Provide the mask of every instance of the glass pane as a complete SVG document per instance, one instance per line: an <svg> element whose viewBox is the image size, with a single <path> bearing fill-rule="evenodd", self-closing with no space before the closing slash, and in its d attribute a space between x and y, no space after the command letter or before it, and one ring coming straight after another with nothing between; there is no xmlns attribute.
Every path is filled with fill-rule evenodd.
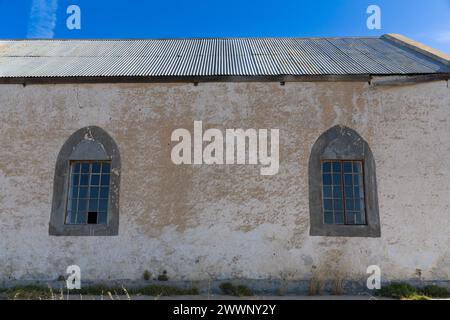
<svg viewBox="0 0 450 320"><path fill-rule="evenodd" d="M110 173L110 164L105 162L103 162L102 165L102 173Z"/></svg>
<svg viewBox="0 0 450 320"><path fill-rule="evenodd" d="M333 213L329 211L325 211L324 216L324 223L327 224L332 224L334 223L333 218Z"/></svg>
<svg viewBox="0 0 450 320"><path fill-rule="evenodd" d="M345 174L344 177L344 181L346 186L348 186L352 185L353 179L352 180L352 175L350 174Z"/></svg>
<svg viewBox="0 0 450 320"><path fill-rule="evenodd" d="M354 210L354 201L351 199L346 199L346 210L350 211Z"/></svg>
<svg viewBox="0 0 450 320"><path fill-rule="evenodd" d="M333 174L333 184L336 185L340 185L341 183L341 174Z"/></svg>
<svg viewBox="0 0 450 320"><path fill-rule="evenodd" d="M75 186L75 187L70 188L69 197L70 199L75 198L79 197L78 196L78 187Z"/></svg>
<svg viewBox="0 0 450 320"><path fill-rule="evenodd" d="M342 188L340 187L333 187L333 197L336 198L342 198Z"/></svg>
<svg viewBox="0 0 450 320"><path fill-rule="evenodd" d="M356 201L355 199L355 210L361 210L360 202L361 201L357 199Z"/></svg>
<svg viewBox="0 0 450 320"><path fill-rule="evenodd" d="M331 171L331 162L324 162L322 166L323 173L330 173Z"/></svg>
<svg viewBox="0 0 450 320"><path fill-rule="evenodd" d="M81 164L82 163L77 162L79 163L74 163L72 167L73 169L73 173L78 173L80 172Z"/></svg>
<svg viewBox="0 0 450 320"><path fill-rule="evenodd" d="M101 185L109 185L110 176L108 175L102 175L101 178Z"/></svg>
<svg viewBox="0 0 450 320"><path fill-rule="evenodd" d="M324 210L333 210L332 204L332 200L324 200Z"/></svg>
<svg viewBox="0 0 450 320"><path fill-rule="evenodd" d="M106 199L104 200L100 200L99 203L99 211L106 211L107 209L108 204L108 200Z"/></svg>
<svg viewBox="0 0 450 320"><path fill-rule="evenodd" d="M344 162L344 173L352 173L352 162Z"/></svg>
<svg viewBox="0 0 450 320"><path fill-rule="evenodd" d="M323 194L324 192L323 197L326 198L331 198L332 196L332 187L330 186L324 186L323 189Z"/></svg>
<svg viewBox="0 0 450 320"><path fill-rule="evenodd" d="M100 175L92 175L91 178L91 185L99 185L100 179Z"/></svg>
<svg viewBox="0 0 450 320"><path fill-rule="evenodd" d="M87 200L81 199L79 200L78 201L78 211L83 211L87 210Z"/></svg>
<svg viewBox="0 0 450 320"><path fill-rule="evenodd" d="M347 224L354 224L354 213L352 212L348 212L347 215Z"/></svg>
<svg viewBox="0 0 450 320"><path fill-rule="evenodd" d="M88 198L88 187L80 187L79 189L79 193L78 198Z"/></svg>
<svg viewBox="0 0 450 320"><path fill-rule="evenodd" d="M82 163L81 168L81 172L84 173L89 173L89 169L90 165L89 163Z"/></svg>
<svg viewBox="0 0 450 320"><path fill-rule="evenodd" d="M357 185L361 185L362 183L361 175L354 175L354 184Z"/></svg>
<svg viewBox="0 0 450 320"><path fill-rule="evenodd" d="M337 211L335 214L335 224L344 224L344 215L342 211Z"/></svg>
<svg viewBox="0 0 450 320"><path fill-rule="evenodd" d="M361 212L356 212L355 215L355 224L363 224Z"/></svg>
<svg viewBox="0 0 450 320"><path fill-rule="evenodd" d="M99 212L98 215L97 220L98 218L97 223L100 224L107 224L107 213L105 212Z"/></svg>
<svg viewBox="0 0 450 320"><path fill-rule="evenodd" d="M76 174L72 176L72 185L76 186L79 185L79 179L80 175Z"/></svg>
<svg viewBox="0 0 450 320"><path fill-rule="evenodd" d="M333 206L334 210L343 210L343 201L340 199L336 200L336 198L333 202Z"/></svg>
<svg viewBox="0 0 450 320"><path fill-rule="evenodd" d="M353 198L353 188L351 187L345 187L345 197L352 198Z"/></svg>
<svg viewBox="0 0 450 320"><path fill-rule="evenodd" d="M323 185L331 185L332 183L331 174L323 174Z"/></svg>
<svg viewBox="0 0 450 320"><path fill-rule="evenodd" d="M355 161L353 164L353 171L356 173L360 173L362 172L362 168L361 168L362 166L360 161Z"/></svg>
<svg viewBox="0 0 450 320"><path fill-rule="evenodd" d="M108 198L109 194L109 187L104 187L100 188L100 198Z"/></svg>
<svg viewBox="0 0 450 320"><path fill-rule="evenodd" d="M77 210L77 200L70 200L69 203L68 208L69 206L69 210L73 211L71 212L76 212Z"/></svg>
<svg viewBox="0 0 450 320"><path fill-rule="evenodd" d="M73 212L69 211L68 214L68 216L67 223L74 224L76 223L76 219L75 219L76 217L75 212Z"/></svg>
<svg viewBox="0 0 450 320"><path fill-rule="evenodd" d="M333 162L333 172L336 173L341 173L341 163L339 162Z"/></svg>
<svg viewBox="0 0 450 320"><path fill-rule="evenodd" d="M89 175L87 174L82 174L81 177L80 181L80 185L82 185L87 186L89 183Z"/></svg>
<svg viewBox="0 0 450 320"><path fill-rule="evenodd" d="M76 222L78 224L86 224L87 217L87 213L85 212L79 212L77 213Z"/></svg>
<svg viewBox="0 0 450 320"><path fill-rule="evenodd" d="M94 212L96 212L98 209L98 200L91 200L93 199L89 200L89 211Z"/></svg>
<svg viewBox="0 0 450 320"><path fill-rule="evenodd" d="M356 198L360 198L360 187L355 187L354 190L354 197Z"/></svg>
<svg viewBox="0 0 450 320"><path fill-rule="evenodd" d="M92 173L100 173L101 164L98 162L96 162L92 164Z"/></svg>
<svg viewBox="0 0 450 320"><path fill-rule="evenodd" d="M90 190L90 198L98 198L99 196L99 188L97 187L91 187Z"/></svg>

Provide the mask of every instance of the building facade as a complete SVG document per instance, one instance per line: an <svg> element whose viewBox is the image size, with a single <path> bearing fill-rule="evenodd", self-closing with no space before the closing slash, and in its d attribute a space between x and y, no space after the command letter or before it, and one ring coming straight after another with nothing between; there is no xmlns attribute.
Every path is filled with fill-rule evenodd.
<svg viewBox="0 0 450 320"><path fill-rule="evenodd" d="M94 281L141 280L146 269L155 278L164 273L172 281L219 281L231 279L267 282L273 281L346 280L364 284L369 266L379 265L383 280L414 280L447 281L450 276L450 196L450 90L448 84L450 65L445 57L422 47L393 38L390 43L394 60L378 61L361 50L340 48L341 56L333 56L321 45L323 52L339 62L348 59L371 59L387 69L415 67L405 57L413 54L426 67L428 62L439 67L439 71L372 74L367 72L359 74L269 75L225 76L210 80L206 75L138 78L119 75L57 77L58 69L45 67L61 57L47 54L46 61L19 62L13 53L22 52L24 57L41 56L41 41L31 42L26 49L15 48L17 42L1 45L0 73L4 76L0 88L0 279L4 284L16 281L52 281L65 274L68 265L80 265L83 279ZM203 133L209 129L272 129L279 129L279 168L274 175L261 175L261 164L175 164L172 155L175 145L172 132L182 127L193 134L195 121L201 121ZM85 60L86 71L75 68L76 63L66 57L63 65L88 73L89 65ZM317 56L316 68L326 69ZM374 49L382 51L381 44L373 42ZM61 51L64 43L53 46ZM23 75L23 69L35 75Z"/></svg>

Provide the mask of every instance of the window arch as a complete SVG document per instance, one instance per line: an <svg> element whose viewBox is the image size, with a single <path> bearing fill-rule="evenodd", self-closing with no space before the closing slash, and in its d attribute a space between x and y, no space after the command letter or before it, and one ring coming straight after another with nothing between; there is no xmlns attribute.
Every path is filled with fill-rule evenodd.
<svg viewBox="0 0 450 320"><path fill-rule="evenodd" d="M81 129L72 134L63 145L58 155L55 169L52 208L49 227L49 234L59 236L98 236L117 235L119 224L119 209L120 165L120 153L117 145L107 132L97 126L90 126Z"/></svg>
<svg viewBox="0 0 450 320"><path fill-rule="evenodd" d="M375 162L368 143L355 131L347 127L338 125L328 130L319 137L313 146L309 161L309 193L310 215L310 235L315 236L371 237L381 237L378 202Z"/></svg>

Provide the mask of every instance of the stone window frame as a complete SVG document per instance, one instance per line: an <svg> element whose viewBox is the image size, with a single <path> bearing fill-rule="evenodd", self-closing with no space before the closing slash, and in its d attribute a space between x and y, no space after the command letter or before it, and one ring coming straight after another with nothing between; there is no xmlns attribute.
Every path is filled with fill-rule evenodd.
<svg viewBox="0 0 450 320"><path fill-rule="evenodd" d="M310 236L353 237L381 237L375 162L372 152L367 142L354 130L345 126L338 125L329 129L320 136L314 144L311 151L308 168L309 184L310 229ZM366 210L366 225L348 225L326 224L324 222L322 176L322 162L326 160L357 160L362 161L363 165L364 179L365 206Z"/></svg>
<svg viewBox="0 0 450 320"><path fill-rule="evenodd" d="M61 148L57 158L54 179L52 207L49 228L49 235L56 236L114 236L118 235L119 223L119 200L120 180L121 162L119 149L114 140L106 131L99 127L95 126L88 126L78 130L69 137ZM95 161L110 161L111 167L110 186L108 204L107 224L85 224L81 225L65 224L70 175L70 163L77 160L80 161L86 160Z"/></svg>

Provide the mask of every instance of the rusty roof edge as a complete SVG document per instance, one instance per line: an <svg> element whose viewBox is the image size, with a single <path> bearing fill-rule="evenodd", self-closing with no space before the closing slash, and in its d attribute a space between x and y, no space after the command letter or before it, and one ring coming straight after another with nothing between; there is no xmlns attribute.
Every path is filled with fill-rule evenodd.
<svg viewBox="0 0 450 320"><path fill-rule="evenodd" d="M386 40L403 46L418 52L443 64L450 67L450 55L435 49L431 47L409 38L399 34L385 34L380 37Z"/></svg>
<svg viewBox="0 0 450 320"><path fill-rule="evenodd" d="M450 80L450 73L446 73L438 74L434 73L432 74L408 75L386 75L380 74L348 75L308 75L290 76L286 75L262 76L166 76L79 76L57 77L10 77L0 78L0 84L20 84L25 85L48 84L66 84L89 83L190 83L225 82L278 82L282 83L293 82L334 82L338 81L347 82L367 82L371 84L374 80L376 85L395 85L416 82L446 81ZM379 81L384 78L387 81Z"/></svg>

